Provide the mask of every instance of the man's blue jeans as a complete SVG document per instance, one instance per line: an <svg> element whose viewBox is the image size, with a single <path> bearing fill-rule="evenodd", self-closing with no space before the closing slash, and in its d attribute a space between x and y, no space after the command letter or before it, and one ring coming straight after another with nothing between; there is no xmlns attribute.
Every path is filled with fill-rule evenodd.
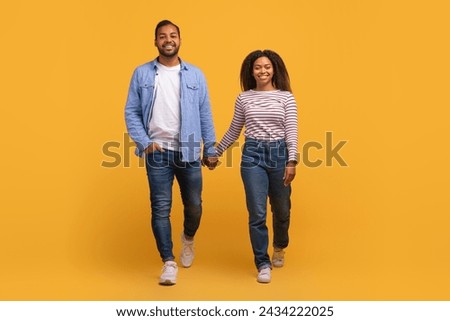
<svg viewBox="0 0 450 321"><path fill-rule="evenodd" d="M158 250L163 261L174 260L170 217L172 202L172 189L174 176L177 180L180 188L181 196L184 207L184 234L191 237L195 235L200 223L202 212L201 198L202 186L202 178L200 161L190 162L191 163L181 161L181 154L175 151L165 150L164 152L156 151L146 155L146 167L150 190L151 212L151 224Z"/></svg>
<svg viewBox="0 0 450 321"><path fill-rule="evenodd" d="M254 255L255 264L258 270L267 267L271 267L271 262L268 253L268 229L266 225L267 209L267 198L269 198L273 217L273 246L280 248L284 248L288 246L289 240L288 232L290 221L290 216L291 200L290 202L291 189L290 185L284 187L283 178L288 155L286 144L284 140L270 142L268 141L259 141L247 138L243 150L241 165L241 175L244 185L246 196L246 202L249 215L249 226L250 238Z"/></svg>

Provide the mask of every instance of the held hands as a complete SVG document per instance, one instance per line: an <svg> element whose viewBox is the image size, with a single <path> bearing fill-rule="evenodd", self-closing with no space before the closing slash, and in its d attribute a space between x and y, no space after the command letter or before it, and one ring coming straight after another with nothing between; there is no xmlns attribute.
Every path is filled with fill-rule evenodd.
<svg viewBox="0 0 450 321"><path fill-rule="evenodd" d="M218 157L214 156L215 157L204 157L201 161L202 166L206 166L207 168L211 170L215 169L215 167L219 165ZM151 143L144 151L146 154L150 154L156 151L163 152L164 152L164 150L159 144L155 143Z"/></svg>
<svg viewBox="0 0 450 321"><path fill-rule="evenodd" d="M212 170L216 168L216 166L218 166L220 162L218 161L218 157L215 156L211 157L205 157L207 156L203 157L201 162L202 166L206 166L209 170Z"/></svg>
<svg viewBox="0 0 450 321"><path fill-rule="evenodd" d="M288 162L286 166L284 175L283 179L284 181L284 185L287 186L294 180L296 173L296 164L293 162Z"/></svg>

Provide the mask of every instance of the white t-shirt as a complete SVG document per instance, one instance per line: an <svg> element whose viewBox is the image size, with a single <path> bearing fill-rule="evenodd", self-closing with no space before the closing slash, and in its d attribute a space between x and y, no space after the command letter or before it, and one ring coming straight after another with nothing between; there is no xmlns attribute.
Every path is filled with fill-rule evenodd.
<svg viewBox="0 0 450 321"><path fill-rule="evenodd" d="M172 67L167 67L157 62L157 73L155 79L155 95L153 103L152 113L149 124L149 134L151 141L155 142L165 149L174 150L179 150L180 115L180 65Z"/></svg>

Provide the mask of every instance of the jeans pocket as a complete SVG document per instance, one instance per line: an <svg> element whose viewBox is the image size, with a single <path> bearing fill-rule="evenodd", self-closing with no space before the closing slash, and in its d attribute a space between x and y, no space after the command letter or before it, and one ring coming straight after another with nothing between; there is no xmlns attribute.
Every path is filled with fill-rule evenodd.
<svg viewBox="0 0 450 321"><path fill-rule="evenodd" d="M146 154L146 162L147 166L150 166L154 168L159 167L163 167L164 163L164 160L163 153L157 150L154 150L153 152Z"/></svg>
<svg viewBox="0 0 450 321"><path fill-rule="evenodd" d="M252 167L258 165L259 161L261 157L259 149L259 143L257 142L250 141L246 141L243 149L241 163L241 167Z"/></svg>

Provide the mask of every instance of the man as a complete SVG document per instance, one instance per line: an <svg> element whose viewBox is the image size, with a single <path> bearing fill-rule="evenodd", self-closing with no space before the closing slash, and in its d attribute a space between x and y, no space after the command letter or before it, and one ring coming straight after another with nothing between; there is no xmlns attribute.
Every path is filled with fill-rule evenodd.
<svg viewBox="0 0 450 321"><path fill-rule="evenodd" d="M125 109L125 116L128 133L137 145L136 154L146 158L146 169L150 189L151 211L151 224L157 247L164 264L159 282L163 285L175 285L178 268L173 251L170 216L172 201L172 187L174 178L178 180L184 209L184 230L181 236L182 246L180 260L183 267L191 266L194 256L194 237L199 226L202 213L201 197L202 185L201 163L210 166L216 164L217 160L214 149L215 135L206 80L200 69L181 60L178 55L181 42L179 27L166 19L156 25L154 43L159 52L158 58L136 68L132 77ZM201 143L203 143L203 160L200 162Z"/></svg>

